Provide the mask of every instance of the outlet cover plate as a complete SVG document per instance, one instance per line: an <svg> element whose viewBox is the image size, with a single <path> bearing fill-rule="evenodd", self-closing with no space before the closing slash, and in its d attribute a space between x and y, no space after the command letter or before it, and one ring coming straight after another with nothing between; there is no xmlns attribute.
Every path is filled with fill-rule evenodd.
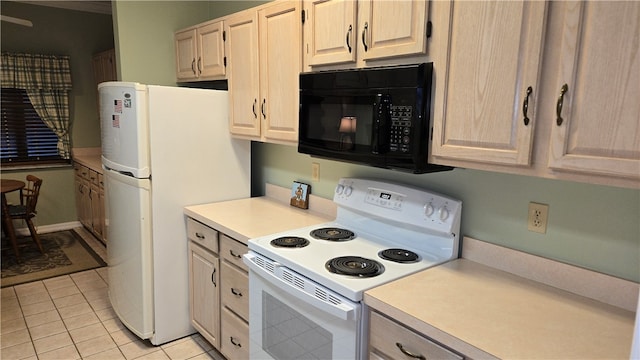
<svg viewBox="0 0 640 360"><path fill-rule="evenodd" d="M532 202L530 201L528 211L528 230L531 231L544 234L546 233L548 217L548 208L549 208L547 204L543 204Z"/></svg>

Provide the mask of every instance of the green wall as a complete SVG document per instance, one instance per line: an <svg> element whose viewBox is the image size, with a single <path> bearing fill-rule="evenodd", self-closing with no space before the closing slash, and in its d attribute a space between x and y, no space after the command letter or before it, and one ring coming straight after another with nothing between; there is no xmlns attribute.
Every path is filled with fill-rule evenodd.
<svg viewBox="0 0 640 360"><path fill-rule="evenodd" d="M2 1L2 14L32 21L34 26L30 28L2 21L0 27L1 39L0 46L2 51L70 55L73 86L70 96L72 125L72 147L99 147L101 143L99 119L96 100L97 94L91 65L92 55L114 47L113 33L111 16L7 1ZM74 173L70 165L62 168L27 170L2 170L2 178L24 179L28 173L44 178L36 219L37 225L46 225L76 221L74 186ZM19 201L10 196L9 201Z"/></svg>
<svg viewBox="0 0 640 360"><path fill-rule="evenodd" d="M342 177L368 177L396 181L429 189L463 200L462 223L462 234L486 241L635 281L640 281L640 191L636 190L465 169L437 173L417 175L314 158L297 153L296 147L271 144L253 143L253 193L264 193L264 182L287 187L295 180L311 183L312 193L325 198L332 198L335 184ZM546 235L527 231L528 205L530 201L549 204L549 219ZM311 162L320 163L320 180L316 182L311 181Z"/></svg>

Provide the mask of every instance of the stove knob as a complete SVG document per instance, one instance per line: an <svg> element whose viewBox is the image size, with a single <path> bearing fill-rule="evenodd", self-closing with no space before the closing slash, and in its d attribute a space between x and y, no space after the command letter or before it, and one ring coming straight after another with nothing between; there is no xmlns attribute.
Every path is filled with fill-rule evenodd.
<svg viewBox="0 0 640 360"><path fill-rule="evenodd" d="M335 191L338 195L341 195L342 194L344 190L344 186L340 184L338 184Z"/></svg>
<svg viewBox="0 0 640 360"><path fill-rule="evenodd" d="M444 206L439 209L439 214L440 220L445 221L449 216L449 210L445 207L447 206Z"/></svg>
<svg viewBox="0 0 640 360"><path fill-rule="evenodd" d="M344 188L344 192L345 196L349 196L352 194L353 188L351 186L347 186Z"/></svg>
<svg viewBox="0 0 640 360"><path fill-rule="evenodd" d="M427 217L431 217L433 214L435 209L434 208L433 204L431 202L429 203L424 205L424 213Z"/></svg>

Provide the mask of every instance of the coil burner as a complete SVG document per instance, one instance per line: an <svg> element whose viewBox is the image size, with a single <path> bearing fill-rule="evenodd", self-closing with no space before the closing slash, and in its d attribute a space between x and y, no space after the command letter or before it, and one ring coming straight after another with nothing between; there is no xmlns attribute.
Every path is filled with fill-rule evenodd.
<svg viewBox="0 0 640 360"><path fill-rule="evenodd" d="M415 253L409 250L402 249L396 248L392 248L394 249L389 249L383 250L378 253L378 256L383 259L399 263L413 263L419 261L420 257Z"/></svg>
<svg viewBox="0 0 640 360"><path fill-rule="evenodd" d="M301 248L309 245L309 240L301 237L293 236L287 236L281 237L275 239L270 242L271 245L276 247L291 248Z"/></svg>
<svg viewBox="0 0 640 360"><path fill-rule="evenodd" d="M384 271L384 266L377 261L356 256L345 256L343 257L336 257L326 262L325 266L329 272L338 274L364 278L373 277L382 274Z"/></svg>
<svg viewBox="0 0 640 360"><path fill-rule="evenodd" d="M343 241L350 240L356 237L355 233L349 230L344 229L340 228L330 227L325 228L320 228L312 230L310 234L313 238L331 241Z"/></svg>

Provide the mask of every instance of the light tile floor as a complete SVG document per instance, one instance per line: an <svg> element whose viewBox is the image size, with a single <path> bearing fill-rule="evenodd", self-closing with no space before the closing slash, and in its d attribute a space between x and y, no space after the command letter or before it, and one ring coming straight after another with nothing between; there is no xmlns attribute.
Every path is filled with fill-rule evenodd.
<svg viewBox="0 0 640 360"><path fill-rule="evenodd" d="M199 333L159 346L154 346L148 341L141 340L128 330L118 319L110 305L107 294L108 285L107 268L101 268L5 288L1 290L0 306L1 312L0 359L14 360L23 359L35 360L80 359L199 359L224 359ZM99 255L106 259L106 252L103 244L85 232L83 236Z"/></svg>

